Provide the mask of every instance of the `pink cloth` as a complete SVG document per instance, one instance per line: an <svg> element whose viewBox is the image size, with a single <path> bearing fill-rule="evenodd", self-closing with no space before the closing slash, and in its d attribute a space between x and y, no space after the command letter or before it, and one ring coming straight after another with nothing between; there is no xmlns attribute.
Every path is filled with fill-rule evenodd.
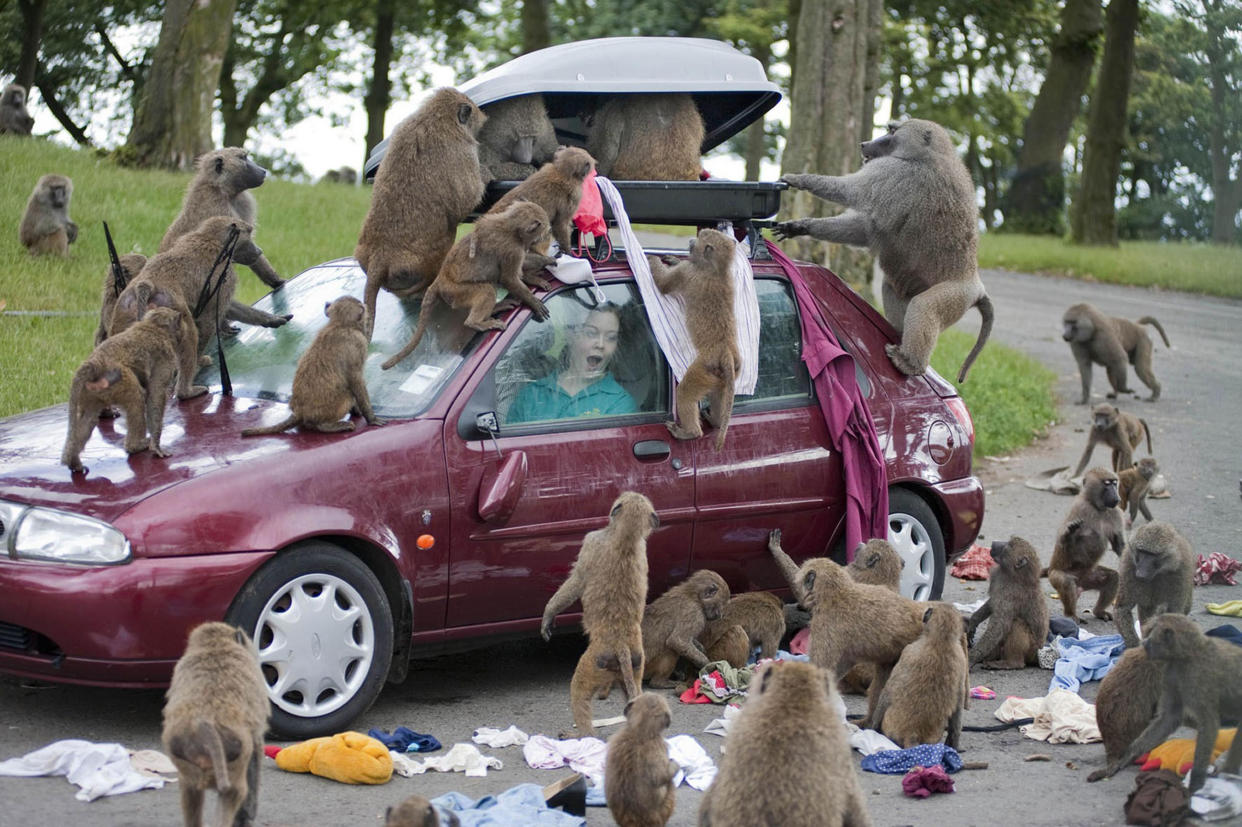
<svg viewBox="0 0 1242 827"><path fill-rule="evenodd" d="M885 465L874 423L856 381L853 358L841 348L824 317L822 309L796 266L777 246L767 242L769 253L790 279L797 297L803 334L803 359L813 380L819 404L829 431L833 447L842 457L847 503L845 519L845 547L847 560L852 560L855 548L867 539L888 537L888 496Z"/></svg>
<svg viewBox="0 0 1242 827"><path fill-rule="evenodd" d="M1206 558L1202 555L1197 555L1194 582L1197 586L1211 583L1229 585L1236 585L1235 573L1242 569L1242 563L1220 552L1213 552Z"/></svg>
<svg viewBox="0 0 1242 827"><path fill-rule="evenodd" d="M989 578L989 570L993 563L990 548L976 544L957 559L950 571L951 575L966 580L985 580Z"/></svg>
<svg viewBox="0 0 1242 827"><path fill-rule="evenodd" d="M596 172L593 168L583 182L581 199L577 211L573 217L573 221L582 236L588 235L601 236L606 234L607 228L603 215L603 208L601 196L595 180Z"/></svg>
<svg viewBox="0 0 1242 827"><path fill-rule="evenodd" d="M792 654L799 655L809 654L809 627L802 627L793 637L790 642L788 651Z"/></svg>
<svg viewBox="0 0 1242 827"><path fill-rule="evenodd" d="M908 772L902 779L902 788L905 795L911 797L925 798L936 792L954 793L954 783L941 765L931 767L916 767Z"/></svg>

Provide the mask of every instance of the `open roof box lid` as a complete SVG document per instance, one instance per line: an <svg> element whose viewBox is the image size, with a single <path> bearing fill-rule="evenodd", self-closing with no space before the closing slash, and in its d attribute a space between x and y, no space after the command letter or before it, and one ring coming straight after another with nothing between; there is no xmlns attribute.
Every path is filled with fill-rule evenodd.
<svg viewBox="0 0 1242 827"><path fill-rule="evenodd" d="M459 89L486 110L488 104L525 94L542 93L549 114L562 144L584 146L586 130L578 114L593 107L597 98L622 94L686 92L693 96L706 125L701 153L706 153L763 116L782 98L779 87L767 79L761 64L728 44L710 39L670 37L613 37L565 43L519 56L460 85ZM710 180L705 182L615 181L632 220L653 223L694 223L717 219L743 220L769 218L777 212L783 183ZM387 138L373 149L363 173L372 179L387 149ZM489 204L517 183L493 182L484 203Z"/></svg>

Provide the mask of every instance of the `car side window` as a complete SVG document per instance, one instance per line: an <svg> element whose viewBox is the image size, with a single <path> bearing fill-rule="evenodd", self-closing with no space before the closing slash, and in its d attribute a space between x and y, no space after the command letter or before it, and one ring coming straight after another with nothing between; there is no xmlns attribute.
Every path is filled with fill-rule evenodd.
<svg viewBox="0 0 1242 827"><path fill-rule="evenodd" d="M576 426L592 419L647 415L668 410L667 366L653 338L636 286L632 284L611 284L601 287L605 300L601 302L592 287L565 289L545 299L550 318L541 323L529 318L496 364L494 372L500 426L506 430L555 422Z"/></svg>
<svg viewBox="0 0 1242 827"><path fill-rule="evenodd" d="M783 280L771 278L756 278L754 283L760 312L760 334L757 384L753 396L738 397L736 402L739 406L762 401L785 400L798 405L811 399L811 383L808 371L801 357L802 343L801 325L791 286Z"/></svg>

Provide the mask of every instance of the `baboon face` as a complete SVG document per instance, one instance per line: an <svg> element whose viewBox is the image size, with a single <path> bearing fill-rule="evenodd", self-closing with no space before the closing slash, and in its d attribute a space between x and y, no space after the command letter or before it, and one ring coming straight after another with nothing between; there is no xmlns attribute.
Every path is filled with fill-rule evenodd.
<svg viewBox="0 0 1242 827"><path fill-rule="evenodd" d="M385 827L439 827L441 821L432 804L424 796L411 795L396 807L388 807L385 814Z"/></svg>
<svg viewBox="0 0 1242 827"><path fill-rule="evenodd" d="M1015 575L1023 574L1034 575L1034 579L1038 579L1040 569L1038 554L1033 547L1021 537L1014 536L1008 541L994 541L991 550L992 557L1001 568Z"/></svg>
<svg viewBox="0 0 1242 827"><path fill-rule="evenodd" d="M528 247L532 243L550 232L550 225L547 214L541 206L532 202L522 201L516 201L507 207L499 216L513 231L524 247Z"/></svg>
<svg viewBox="0 0 1242 827"><path fill-rule="evenodd" d="M553 162L556 168L566 177L575 180L581 180L586 178L594 167L596 161L584 148L564 146L558 149L554 156Z"/></svg>
<svg viewBox="0 0 1242 827"><path fill-rule="evenodd" d="M351 296L343 296L325 305L325 315L332 321L352 326L361 326L365 316L365 308L362 302Z"/></svg>
<svg viewBox="0 0 1242 827"><path fill-rule="evenodd" d="M1177 556L1169 550L1177 547L1178 537L1175 530L1166 523L1150 522L1138 529L1131 538L1130 547L1134 557L1135 569L1134 574L1138 579L1148 581L1155 579L1166 568L1176 568Z"/></svg>
<svg viewBox="0 0 1242 827"><path fill-rule="evenodd" d="M52 208L58 210L66 209L70 200L73 189L72 181L65 176L53 174L41 176L38 185L42 192L47 204Z"/></svg>
<svg viewBox="0 0 1242 827"><path fill-rule="evenodd" d="M459 127L473 138L477 138L479 131L487 120L487 116L469 97L457 90L446 86L437 92L435 96L451 97L456 104L455 111L456 121Z"/></svg>
<svg viewBox="0 0 1242 827"><path fill-rule="evenodd" d="M715 268L723 259L731 261L736 243L732 238L718 231L710 229L704 229L699 231L697 238L690 241L688 246L689 260Z"/></svg>
<svg viewBox="0 0 1242 827"><path fill-rule="evenodd" d="M227 147L204 154L199 162L199 171L208 170L223 183L225 190L236 192L260 186L264 181L268 171L250 159L247 151L239 147Z"/></svg>
<svg viewBox="0 0 1242 827"><path fill-rule="evenodd" d="M15 108L20 108L24 106L26 95L25 89L19 85L15 84L10 84L5 87L3 94L3 99L0 103Z"/></svg>
<svg viewBox="0 0 1242 827"><path fill-rule="evenodd" d="M714 572L706 570L702 570L694 573L691 577L695 593L707 620L718 620L723 614L724 609L730 597L730 591L727 584L721 576Z"/></svg>
<svg viewBox="0 0 1242 827"><path fill-rule="evenodd" d="M1194 622L1184 615L1164 614L1157 617L1151 626L1147 638L1143 641L1143 646L1149 658L1157 660L1176 660L1189 657L1193 654L1194 644L1203 634Z"/></svg>
<svg viewBox="0 0 1242 827"><path fill-rule="evenodd" d="M1083 488L1087 500L1098 510L1106 510L1116 507L1120 501L1118 489L1118 476L1113 472L1103 468L1096 468L1088 471L1084 477Z"/></svg>
<svg viewBox="0 0 1242 827"><path fill-rule="evenodd" d="M671 726L671 714L667 701L660 695L649 692L644 692L626 704L624 712L628 725L645 734L656 735Z"/></svg>
<svg viewBox="0 0 1242 827"><path fill-rule="evenodd" d="M886 134L860 145L864 164L879 157L890 155L909 160L935 155L954 154L955 150L948 134L941 126L931 121L914 119L899 123L890 123Z"/></svg>
<svg viewBox="0 0 1242 827"><path fill-rule="evenodd" d="M1113 427L1116 423L1120 411L1115 407L1106 403L1101 403L1093 408L1093 427L1099 431L1104 431Z"/></svg>
<svg viewBox="0 0 1242 827"><path fill-rule="evenodd" d="M1063 328L1062 335L1064 340L1068 342L1076 341L1085 342L1091 339L1094 334L1094 324L1086 310L1086 305L1078 304L1069 308L1063 316Z"/></svg>
<svg viewBox="0 0 1242 827"><path fill-rule="evenodd" d="M1145 479L1149 481L1159 472L1159 468L1157 460L1152 457L1144 457L1138 461L1136 467L1139 474Z"/></svg>
<svg viewBox="0 0 1242 827"><path fill-rule="evenodd" d="M650 500L645 496L637 492L624 492L615 500L610 512L610 524L624 523L639 525L645 524L650 527L646 530L647 534L659 527L659 519Z"/></svg>

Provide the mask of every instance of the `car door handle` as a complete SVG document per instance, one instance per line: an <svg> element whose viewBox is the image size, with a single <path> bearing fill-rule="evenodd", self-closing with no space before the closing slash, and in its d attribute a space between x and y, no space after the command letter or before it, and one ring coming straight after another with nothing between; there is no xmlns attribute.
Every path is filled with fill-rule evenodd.
<svg viewBox="0 0 1242 827"><path fill-rule="evenodd" d="M641 460L658 460L666 458L670 455L671 451L670 445L666 442L661 440L643 440L634 444L633 449L634 455Z"/></svg>

